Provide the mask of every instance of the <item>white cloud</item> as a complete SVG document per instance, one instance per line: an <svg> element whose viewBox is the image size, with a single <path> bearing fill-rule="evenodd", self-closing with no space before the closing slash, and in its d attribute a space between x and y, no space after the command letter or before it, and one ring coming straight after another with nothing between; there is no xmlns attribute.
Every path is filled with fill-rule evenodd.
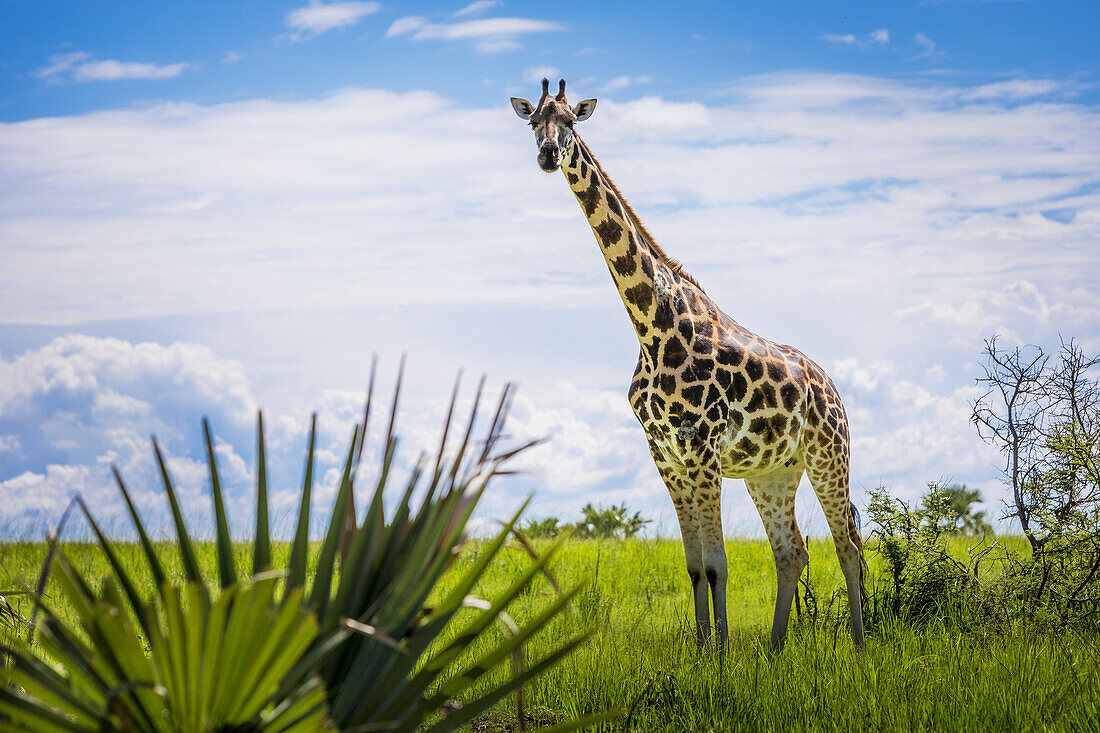
<svg viewBox="0 0 1100 733"><path fill-rule="evenodd" d="M33 73L36 77L49 81L59 81L65 77L78 82L129 80L134 79L157 80L175 78L191 66L185 63L178 63L159 65L151 63L123 62L115 60L96 60L87 52L74 52L65 54L51 56L48 64Z"/></svg>
<svg viewBox="0 0 1100 733"><path fill-rule="evenodd" d="M178 63L160 66L147 63L121 62L112 60L86 62L76 67L73 73L74 81L109 81L127 79L169 79L177 76L189 67L188 64Z"/></svg>
<svg viewBox="0 0 1100 733"><path fill-rule="evenodd" d="M386 33L387 37L407 35L416 40L474 41L478 53L489 54L515 50L522 46L517 39L523 35L564 30L564 25L555 22L513 17L489 18L448 23L433 23L420 16L405 16L394 21Z"/></svg>
<svg viewBox="0 0 1100 733"><path fill-rule="evenodd" d="M378 12L382 5L378 2L334 2L324 3L319 0L311 0L308 5L294 9L285 16L285 24L292 32L290 38L296 41L315 36L331 30L355 25L364 17Z"/></svg>
<svg viewBox="0 0 1100 733"><path fill-rule="evenodd" d="M945 289L937 293L935 298L898 310L895 314L902 319L921 319L950 326L954 338L968 343L995 333L1015 342L1024 343L1031 337L1019 331L1021 327L1040 331L1085 332L1093 327L1100 303L1100 296L1084 297L1077 304L1064 301L1052 302L1033 282L1023 280L1007 283L998 289L979 289L960 291Z"/></svg>
<svg viewBox="0 0 1100 733"><path fill-rule="evenodd" d="M220 436L222 430L238 438L248 435L257 409L240 363L215 357L207 347L182 342L166 346L70 334L9 360L0 359L0 432L10 434L3 443L11 449L0 470L0 521L16 525L54 523L72 493L79 491L100 516L121 516L122 509L109 469L113 463L131 480L142 505L159 516L163 514L155 484L149 435L156 434L172 460L173 471L190 506L204 506L201 452L192 436L198 437L199 417L208 415ZM238 456L222 448L227 480L236 485L243 477Z"/></svg>
<svg viewBox="0 0 1100 733"><path fill-rule="evenodd" d="M434 94L355 89L297 102L252 101L219 105L170 104L0 125L0 256L7 280L0 292L0 322L60 323L230 311L277 311L252 338L257 375L281 371L266 355L299 350L283 322L318 307L357 309L332 340L343 348L351 332L357 348L426 349L422 333L441 334L424 357L447 369L465 362L502 373L525 358L516 429L557 431L561 443L530 459L555 477L533 485L546 512L581 500L573 482L661 513L670 509L622 397L635 347L591 234L563 180L539 172L530 135L505 106L480 110ZM1100 269L1094 253L1100 234L1100 112L1072 97L1076 85L1048 80L1002 79L995 88L835 74L779 74L742 79L719 100L672 102L655 95L622 104L605 99L581 132L656 236L737 320L767 337L796 345L834 372L848 405L859 451L852 478L866 488L881 479L916 492L927 481L946 475L995 492L994 465L974 442L965 412L981 338L1002 329L1021 341L1050 342L1058 333L1100 339ZM4 482L30 473L49 484L49 466L98 466L100 457L148 456L144 420L176 412L156 394L172 395L175 383L165 375L154 393L100 369L71 368L102 347L77 348L40 377L53 386L27 397L27 380L0 374L0 405L30 404L38 416L0 425L0 435L17 437L20 447L3 453ZM246 385L240 396L210 409L230 446L249 446L247 406L257 401ZM300 453L304 415L271 415L289 455ZM341 363L356 387L363 367L340 351L332 359L303 359L293 377ZM81 454L82 429L107 424L118 429ZM349 421L359 399L349 393L324 404ZM197 433L195 411L157 434ZM424 406L415 429L428 436L439 417ZM326 449L337 457L346 435L334 425ZM739 516L744 492L734 483L730 517ZM592 473L566 484L565 465ZM188 470L201 496L201 460ZM309 344L322 343L303 325L298 332ZM173 444L180 459L202 457ZM210 366L214 377L242 370ZM75 408L60 397L81 396Z"/></svg>
<svg viewBox="0 0 1100 733"><path fill-rule="evenodd" d="M612 78L602 86L600 90L605 92L618 90L626 88L632 85L646 84L651 82L651 77L643 76L632 77L624 75Z"/></svg>
<svg viewBox="0 0 1100 733"><path fill-rule="evenodd" d="M227 50L223 57L222 62L226 64L231 64L235 63L239 61L241 57L238 53L232 50Z"/></svg>
<svg viewBox="0 0 1100 733"><path fill-rule="evenodd" d="M479 54L488 55L492 55L514 51L523 48L522 44L517 41L510 39L492 40L480 41L475 44L475 49Z"/></svg>
<svg viewBox="0 0 1100 733"><path fill-rule="evenodd" d="M961 94L961 98L968 101L1010 102L1052 95L1062 96L1067 95L1072 96L1077 90L1071 85L1049 79L1016 79L983 85L966 90Z"/></svg>
<svg viewBox="0 0 1100 733"><path fill-rule="evenodd" d="M937 51L937 44L931 39L923 33L916 33L913 38L914 44L920 49L917 58L926 58L935 55Z"/></svg>
<svg viewBox="0 0 1100 733"><path fill-rule="evenodd" d="M91 58L91 55L86 52L72 52L68 53L51 55L47 65L35 71L34 76L38 78L50 79L61 75L72 70L76 66L82 62Z"/></svg>
<svg viewBox="0 0 1100 733"><path fill-rule="evenodd" d="M859 36L850 33L846 34L825 33L820 36L821 39L833 44L847 46L866 48L879 45L885 45L889 43L890 36L888 29L877 29L864 36Z"/></svg>
<svg viewBox="0 0 1100 733"><path fill-rule="evenodd" d="M454 13L454 17L467 17L479 14L493 8L503 5L502 0L475 0Z"/></svg>
<svg viewBox="0 0 1100 733"><path fill-rule="evenodd" d="M167 527L168 518L148 436L157 434L193 530L210 533L209 483L199 417L209 417L215 436L215 450L234 533L248 532L255 481L252 426L257 407L243 366L195 344L133 343L116 339L71 335L0 363L0 431L14 431L0 442L0 451L9 451L0 469L0 533L32 535L55 523L72 494L79 492L100 519L125 532L124 510L109 469L117 464L144 517L159 532ZM525 455L513 468L531 472L523 480L498 481L493 500L483 512L498 518L513 510L526 493L535 489L556 512L575 512L589 500L605 503L624 500L653 514L666 506L656 471L648 460L644 440L619 390L592 390L561 382L517 397L507 432L513 444L538 436L550 441ZM320 517L333 502L353 423L361 419L364 395L359 391L324 390L308 409L267 415L267 454L273 514L285 534L287 520L295 509L310 410L318 414L314 507ZM404 398L398 424L402 441L394 472L398 484L421 452L434 452L442 428L441 404L423 396L414 381ZM368 436L361 486L374 486L389 400L385 387L380 387L374 422ZM490 385L475 440L487 426L495 390ZM468 388L462 393L455 424L463 422L472 398ZM453 431L450 445L453 451L458 433Z"/></svg>
<svg viewBox="0 0 1100 733"><path fill-rule="evenodd" d="M997 460L996 451L982 441L970 423L970 405L981 392L972 385L931 390L901 376L902 370L897 364L884 360L865 365L855 358L833 363L830 371L842 394L851 426L853 475L858 496L864 490L883 483L896 496L912 501L923 493L928 482L946 480L982 488L984 503L994 509L994 516L999 514L999 501L1006 495L991 469Z"/></svg>
<svg viewBox="0 0 1100 733"><path fill-rule="evenodd" d="M523 73L524 80L531 83L540 83L543 78L550 79L554 84L560 72L558 68L551 66L538 66L525 69Z"/></svg>
<svg viewBox="0 0 1100 733"><path fill-rule="evenodd" d="M532 231L527 247L514 242L517 221L554 219L565 236L582 243L589 235L567 192L533 168L530 137L503 112L467 109L434 94L347 90L323 99L299 102L255 101L209 106L175 104L0 125L0 243L12 285L0 291L0 320L49 322L223 309L531 299L553 301L607 291L603 272L569 262L564 279L551 286L531 285L531 275L547 266ZM1096 268L1081 265L1100 231L1097 194L1087 188L1100 161L1096 113L1087 106L1016 98L1003 108L982 88L917 85L846 75L779 75L744 80L726 106L647 97L620 104L605 99L582 132L650 225L706 283L736 277L729 263L729 220L736 217L743 266L764 267L769 258L790 258L793 277L812 278L813 287L866 288L877 281L897 292L886 313L919 306L933 278L952 273L945 286L960 292L996 290L1025 277L1044 293L1063 292L1051 301L1086 307ZM295 286L306 267L332 286L307 290ZM991 283L986 262L1011 262L1013 270ZM439 249L435 238L440 230L465 246ZM400 258L379 256L395 241L403 242ZM212 272L199 253L217 253L219 268ZM841 264L859 261L859 275ZM744 170L769 171L746 180Z"/></svg>

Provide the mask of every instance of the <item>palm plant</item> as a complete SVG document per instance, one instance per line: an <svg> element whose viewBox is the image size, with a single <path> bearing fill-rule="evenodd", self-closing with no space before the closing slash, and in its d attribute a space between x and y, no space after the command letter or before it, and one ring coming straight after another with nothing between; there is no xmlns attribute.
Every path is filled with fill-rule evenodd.
<svg viewBox="0 0 1100 733"><path fill-rule="evenodd" d="M209 424L203 423L215 519L218 588L208 588L161 449L154 438L153 447L171 513L184 574L182 583L169 579L120 474L114 475L136 529L147 571L155 586L149 599L83 503L78 501L112 569L97 590L60 550L55 571L66 601L75 610L78 626L70 626L40 593L42 648L61 669L40 661L25 642L3 647L11 659L10 687L0 686L0 711L20 730L247 730L302 731L334 726L342 730L449 731L464 725L567 655L592 633L588 629L561 639L548 655L524 668L521 645L567 608L582 584L558 593L521 626L510 619L505 611L558 551L561 540L533 559L515 581L494 599L479 599L471 592L503 549L523 508L481 546L475 561L442 586L440 582L464 542L467 521L492 478L506 472L505 463L531 444L499 450L511 394L505 386L482 441L473 440L482 389L480 385L461 438L449 453L447 443L459 388L456 382L437 452L418 459L392 509L383 505L399 440L394 433L401 377L395 389L377 482L360 522L355 511L355 485L373 400L373 367L363 420L353 431L336 499L314 563L310 564L309 532L317 417L311 425L300 506L286 567L274 568L270 535L265 441L262 414L257 426L257 494L251 575L239 577ZM513 674L501 683L488 675L512 658ZM509 630L501 639L491 631L500 624ZM563 730L589 721L571 721Z"/></svg>

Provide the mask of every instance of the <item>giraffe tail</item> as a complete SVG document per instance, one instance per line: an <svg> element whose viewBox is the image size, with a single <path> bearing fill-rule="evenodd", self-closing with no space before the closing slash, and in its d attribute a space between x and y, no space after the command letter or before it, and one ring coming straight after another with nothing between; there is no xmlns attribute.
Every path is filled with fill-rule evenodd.
<svg viewBox="0 0 1100 733"><path fill-rule="evenodd" d="M867 598L867 593L865 583L868 567L865 556L863 541L860 532L860 515L857 508L854 503L849 501L850 509L848 521L848 531L850 540L858 550L860 562L860 569L859 582L861 601L866 604Z"/></svg>

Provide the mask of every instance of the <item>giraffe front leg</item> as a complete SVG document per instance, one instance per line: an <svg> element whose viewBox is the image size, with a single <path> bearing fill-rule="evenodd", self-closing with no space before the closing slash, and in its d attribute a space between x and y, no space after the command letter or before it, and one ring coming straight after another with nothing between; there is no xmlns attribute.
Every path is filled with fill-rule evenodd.
<svg viewBox="0 0 1100 733"><path fill-rule="evenodd" d="M713 605L714 621L714 632L720 654L725 652L728 633L726 595L728 579L728 568L721 514L721 477L717 476L700 489L696 498L700 520L705 572Z"/></svg>
<svg viewBox="0 0 1100 733"><path fill-rule="evenodd" d="M680 527L685 553L685 560L691 587L691 594L696 622L697 642L701 647L709 635L710 619L710 612L708 600L708 581L706 576L698 513L694 497L686 491L680 482L666 480L676 511Z"/></svg>
<svg viewBox="0 0 1100 733"><path fill-rule="evenodd" d="M710 634L710 611L708 595L708 581L705 570L703 546L700 529L700 519L695 494L686 474L682 467L673 467L666 459L660 446L650 440L649 447L656 466L672 498L680 527L685 554L685 560L691 587L691 596L696 623L697 643L702 646Z"/></svg>

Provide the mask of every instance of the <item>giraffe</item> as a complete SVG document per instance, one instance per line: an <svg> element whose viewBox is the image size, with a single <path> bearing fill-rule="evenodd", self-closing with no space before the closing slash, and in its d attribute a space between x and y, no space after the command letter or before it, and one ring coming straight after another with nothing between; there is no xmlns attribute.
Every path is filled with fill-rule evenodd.
<svg viewBox="0 0 1100 733"><path fill-rule="evenodd" d="M827 518L847 587L853 643L860 649L864 643L861 600L862 544L849 496L849 432L845 411L836 387L822 368L793 347L773 343L746 329L718 308L695 279L661 249L573 127L592 116L597 100L589 98L570 108L562 79L557 94L551 96L546 78L538 104L512 97L513 110L533 128L538 146L537 164L546 172L562 170L593 231L641 346L627 396L645 433L652 458L672 498L681 530L700 647L715 637L720 651L727 641L726 593L728 574L721 514L722 478L742 478L766 528L777 571L777 595L770 640L773 651L782 650L798 578L808 562L808 552L796 522L794 498L803 473L807 475Z"/></svg>

